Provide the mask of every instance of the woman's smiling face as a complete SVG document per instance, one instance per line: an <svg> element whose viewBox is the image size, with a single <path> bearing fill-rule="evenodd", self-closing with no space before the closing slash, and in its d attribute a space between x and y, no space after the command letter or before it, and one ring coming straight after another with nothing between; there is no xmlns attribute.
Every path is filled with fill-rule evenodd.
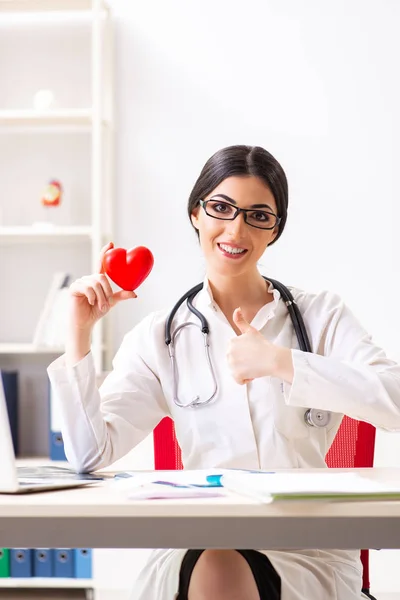
<svg viewBox="0 0 400 600"><path fill-rule="evenodd" d="M250 271L257 269L257 264L267 247L275 238L278 232L278 225L273 229L263 229L249 225L244 220L244 214L240 213L234 220L225 220L209 216L202 207L198 206L192 214L192 222L198 231L201 245L207 264L207 269L209 276L213 273L224 276L238 276ZM252 216L252 222L262 225L265 221L265 212L277 215L277 208L275 200L268 186L259 178L252 176L233 176L224 180L209 194L202 201L214 200L212 211L210 202L206 209L213 214L222 216L228 212L233 213L234 209L223 204L227 202L243 209L254 209Z"/></svg>

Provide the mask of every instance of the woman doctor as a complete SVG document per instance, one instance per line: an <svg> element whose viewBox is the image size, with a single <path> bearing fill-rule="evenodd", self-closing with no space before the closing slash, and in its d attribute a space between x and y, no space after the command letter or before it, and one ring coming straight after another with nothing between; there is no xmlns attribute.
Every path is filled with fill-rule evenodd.
<svg viewBox="0 0 400 600"><path fill-rule="evenodd" d="M205 165L188 200L188 213L199 239L206 263L205 285L195 298L194 306L204 314L210 326L210 355L219 389L211 402L198 408L183 408L176 405L169 353L164 340L164 327L169 310L152 313L126 335L113 361L113 370L98 391L89 343L94 324L120 301L136 297L133 292L120 291L114 294L102 269L71 284L70 332L65 355L50 365L48 370L63 418L63 435L67 459L80 472L106 467L130 451L167 415L173 418L185 468L228 467L254 469L325 467L325 456L345 414L386 429L400 429L400 368L377 346L337 295L327 292L313 294L297 289L292 290L307 327L313 353L300 352L288 311L277 290L263 279L256 266L266 249L280 237L286 223L288 200L287 180L280 164L264 148L245 146L226 147L212 156ZM361 592L361 567L359 551L309 550L251 551L239 550L164 550L154 550L136 585L132 600L278 600L305 600L359 600L365 597ZM175 350L179 374L177 397L185 405L196 395L205 400L213 395L214 382L201 346L200 330L189 326L178 337ZM332 413L327 427L310 427L303 416L308 406ZM184 302L175 316L174 326L196 319Z"/></svg>

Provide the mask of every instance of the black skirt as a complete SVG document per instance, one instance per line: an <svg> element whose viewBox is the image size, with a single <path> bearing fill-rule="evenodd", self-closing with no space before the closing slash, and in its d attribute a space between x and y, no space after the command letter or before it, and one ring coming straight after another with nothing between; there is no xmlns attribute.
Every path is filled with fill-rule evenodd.
<svg viewBox="0 0 400 600"><path fill-rule="evenodd" d="M267 556L255 550L237 550L245 559L249 565L256 583L260 596L260 600L281 600L281 578L274 568ZM188 600L188 593L191 576L194 568L204 549L199 550L188 550L185 555L182 561L179 578L179 587L177 600Z"/></svg>

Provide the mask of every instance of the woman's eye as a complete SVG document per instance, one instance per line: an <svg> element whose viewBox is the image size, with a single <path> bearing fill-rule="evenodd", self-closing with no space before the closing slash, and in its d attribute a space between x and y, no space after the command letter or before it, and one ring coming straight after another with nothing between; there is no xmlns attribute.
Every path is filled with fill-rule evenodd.
<svg viewBox="0 0 400 600"><path fill-rule="evenodd" d="M264 222L268 222L270 220L271 216L270 214L262 211L258 211L260 212L256 212L252 213L252 218L253 218L258 221Z"/></svg>
<svg viewBox="0 0 400 600"><path fill-rule="evenodd" d="M222 203L219 203L214 205L214 209L218 211L219 212L229 212L230 207L226 204Z"/></svg>

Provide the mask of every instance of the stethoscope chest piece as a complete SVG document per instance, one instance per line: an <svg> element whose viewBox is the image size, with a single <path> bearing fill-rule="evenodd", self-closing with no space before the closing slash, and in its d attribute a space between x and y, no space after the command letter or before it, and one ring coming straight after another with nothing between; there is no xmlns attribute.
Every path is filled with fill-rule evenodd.
<svg viewBox="0 0 400 600"><path fill-rule="evenodd" d="M308 409L304 415L305 422L310 426L319 428L323 428L327 426L331 420L331 416L330 412L317 409Z"/></svg>

